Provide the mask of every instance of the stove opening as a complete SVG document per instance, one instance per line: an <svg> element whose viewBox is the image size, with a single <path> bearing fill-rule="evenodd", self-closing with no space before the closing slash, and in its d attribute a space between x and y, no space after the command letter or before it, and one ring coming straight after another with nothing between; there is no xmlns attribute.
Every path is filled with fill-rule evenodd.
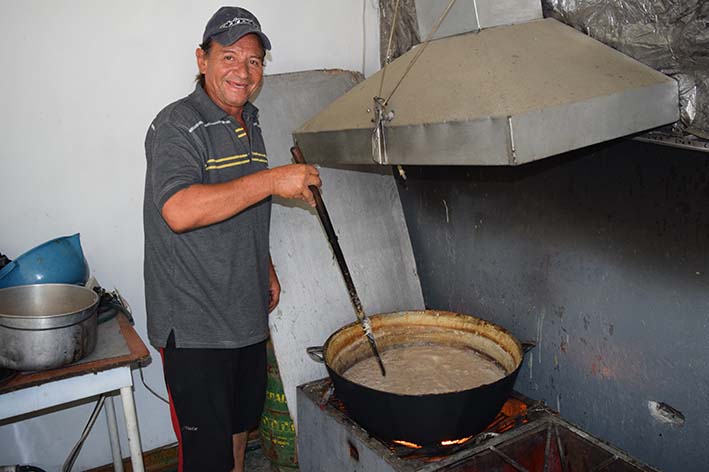
<svg viewBox="0 0 709 472"><path fill-rule="evenodd" d="M430 445L421 445L405 440L382 441L398 458L421 460L428 462L435 461L471 446L476 446L504 432L529 422L527 415L529 407L525 401L511 396L503 406L501 410L491 424L478 434L462 438L442 441L438 444Z"/></svg>

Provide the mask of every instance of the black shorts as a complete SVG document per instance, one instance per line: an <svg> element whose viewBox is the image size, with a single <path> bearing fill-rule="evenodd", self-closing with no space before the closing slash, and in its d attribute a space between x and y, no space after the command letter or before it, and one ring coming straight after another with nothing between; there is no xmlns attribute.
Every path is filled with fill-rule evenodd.
<svg viewBox="0 0 709 472"><path fill-rule="evenodd" d="M168 342L168 346L162 350L165 379L168 389L172 419L179 445L180 470L185 472L218 471L230 471L233 467L232 435L258 427L264 403L266 386L266 340L256 344L237 349L199 349L175 348L173 343Z"/></svg>

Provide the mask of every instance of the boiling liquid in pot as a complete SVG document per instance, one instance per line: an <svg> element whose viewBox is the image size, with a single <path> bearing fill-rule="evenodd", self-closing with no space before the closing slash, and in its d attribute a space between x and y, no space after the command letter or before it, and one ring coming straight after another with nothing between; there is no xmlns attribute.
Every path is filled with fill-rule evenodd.
<svg viewBox="0 0 709 472"><path fill-rule="evenodd" d="M506 376L507 372L495 361L473 350L440 345L408 345L389 349L380 354L388 375L382 376L375 358L371 357L358 362L341 374L350 381L375 389L392 393L413 395L451 392L471 389L486 384L494 382Z"/></svg>

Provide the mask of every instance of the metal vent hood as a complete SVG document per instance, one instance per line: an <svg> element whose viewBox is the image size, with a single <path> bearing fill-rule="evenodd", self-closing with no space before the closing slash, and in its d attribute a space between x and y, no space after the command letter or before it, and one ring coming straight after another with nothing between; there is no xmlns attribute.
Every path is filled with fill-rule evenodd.
<svg viewBox="0 0 709 472"><path fill-rule="evenodd" d="M388 97L423 44L417 46L388 65L380 95L382 69L332 103L294 132L294 137L309 162L325 164L484 165L516 165L678 121L678 86L674 80L553 19L542 19L539 1L515 0L459 0L439 29L438 34L453 34L472 29L477 31L432 40L422 52L389 100L382 114L387 118L375 125L375 96ZM433 23L430 14L440 15L445 3L435 0L416 0L422 37L426 37Z"/></svg>

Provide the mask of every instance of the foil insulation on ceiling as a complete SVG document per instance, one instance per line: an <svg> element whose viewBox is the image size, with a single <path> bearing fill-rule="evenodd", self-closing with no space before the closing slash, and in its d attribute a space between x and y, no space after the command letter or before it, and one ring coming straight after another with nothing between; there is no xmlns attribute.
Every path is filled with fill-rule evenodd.
<svg viewBox="0 0 709 472"><path fill-rule="evenodd" d="M679 83L680 101L680 116L682 128L688 132L709 140L709 3L705 0L543 0L545 15L555 18L573 27L647 65L676 79Z"/></svg>

